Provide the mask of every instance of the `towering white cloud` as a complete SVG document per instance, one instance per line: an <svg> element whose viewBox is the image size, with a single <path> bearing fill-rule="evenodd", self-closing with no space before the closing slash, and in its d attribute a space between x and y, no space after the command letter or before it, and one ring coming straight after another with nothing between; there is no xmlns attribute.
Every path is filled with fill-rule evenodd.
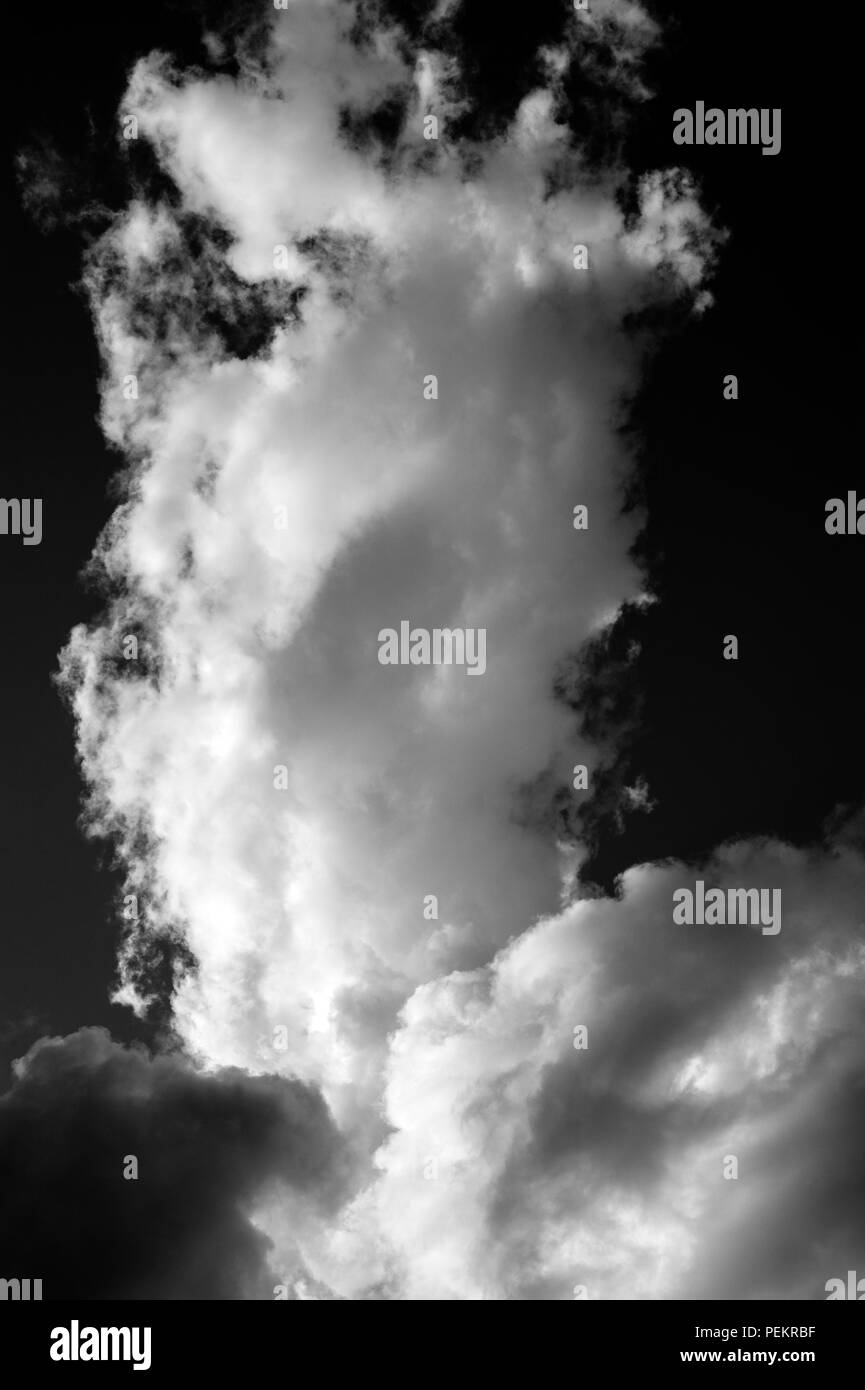
<svg viewBox="0 0 865 1390"><path fill-rule="evenodd" d="M553 810L577 764L596 761L553 689L560 665L643 589L629 552L638 522L620 511L630 463L616 429L622 393L636 383L640 348L621 328L626 311L672 294L706 305L705 272L716 239L686 179L669 169L644 180L638 221L626 223L616 198L626 171L589 172L558 110L569 42L546 54L547 85L525 97L510 127L481 145L454 140L450 130L465 101L452 57L411 48L401 33L350 4L302 0L274 15L266 60L243 59L240 78L175 72L163 55L138 64L124 104L179 191L176 202L136 197L94 251L88 278L104 358L103 425L129 459L128 492L98 548L116 593L103 624L75 631L63 657L97 829L117 836L141 917L124 945L121 999L139 1000L139 951L154 934L179 933L198 963L177 985L173 1016L182 1039L202 1064L285 1071L320 1087L357 1155L357 1197L336 1226L279 1206L261 1213L302 1296L561 1297L582 1281L598 1296L662 1295L685 1287L715 1182L720 1096L730 1111L726 1133L769 1144L773 1116L751 1123L722 1051L755 989L747 970L757 949L768 992L760 1006L779 1028L777 1067L797 1065L784 1040L803 1017L797 971L815 969L826 999L862 965L846 945L831 959L732 943L719 979L701 979L698 950L672 934L660 905L671 870L632 874L623 902L566 905L580 853L559 844ZM404 618L421 628L485 628L488 669L476 680L457 667L380 666L377 633ZM612 47L623 85L638 92L638 56L656 30L635 4L595 4L589 34ZM556 1150L556 1107L568 1112L572 1024L593 1023L593 1078L574 1082L588 1117L573 1169ZM346 132L391 98L403 101L406 119L394 149ZM258 353L233 352L218 323L276 325ZM643 1122L652 1128L649 1175L603 1155L635 1144ZM699 1019L677 1010L660 979L671 970ZM639 1022L664 1034L639 1062ZM121 659L126 634L141 641L140 665ZM425 114L439 117L439 140L424 140ZM572 526L575 505L588 507L588 530ZM589 269L574 268L574 245L587 246Z"/></svg>

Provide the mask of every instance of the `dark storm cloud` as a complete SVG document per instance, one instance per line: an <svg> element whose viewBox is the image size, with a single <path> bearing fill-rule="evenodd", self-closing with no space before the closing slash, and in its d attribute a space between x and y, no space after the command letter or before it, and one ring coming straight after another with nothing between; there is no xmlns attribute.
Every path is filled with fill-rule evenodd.
<svg viewBox="0 0 865 1390"><path fill-rule="evenodd" d="M315 1090L296 1081L270 1076L251 1076L234 1068L201 1075L179 1056L150 1057L144 1049L119 1046L101 1029L90 1028L64 1038L42 1039L16 1067L16 1081L0 1102L0 1185L5 1196L0 1222L1 1276L42 1278L44 1298L271 1298L278 1279L268 1267L269 1241L255 1229L248 1214L255 1199L278 1185L296 1190L312 1205L323 1209L337 1200L344 1171L339 1140L325 1105ZM129 1154L138 1157L138 1180L123 1179L124 1161Z"/></svg>

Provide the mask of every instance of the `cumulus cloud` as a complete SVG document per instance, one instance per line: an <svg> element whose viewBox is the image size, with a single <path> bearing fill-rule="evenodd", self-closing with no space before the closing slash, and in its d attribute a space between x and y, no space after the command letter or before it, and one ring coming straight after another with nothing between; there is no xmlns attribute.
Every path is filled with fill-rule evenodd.
<svg viewBox="0 0 865 1390"><path fill-rule="evenodd" d="M324 1258L330 1280L352 1294L369 1278L368 1246L372 1232L387 1232L380 1288L402 1287L412 1299L569 1299L578 1285L592 1298L822 1298L825 1280L854 1263L865 1237L865 1212L856 1196L863 1131L862 1092L865 860L851 849L811 856L776 843L730 845L697 872L714 885L779 887L785 908L782 932L771 938L746 925L675 927L671 915L672 893L695 879L682 865L643 866L625 874L621 899L583 900L533 927L482 969L455 973L419 987L403 1008L387 1061L386 1107L394 1130L376 1158L383 1177L352 1203L353 1234L335 1239ZM724 1174L730 1156L739 1164L735 1181Z"/></svg>
<svg viewBox="0 0 865 1390"><path fill-rule="evenodd" d="M367 1059L344 1042L340 1010L373 991L385 1020L395 995L454 967L480 963L560 901L562 854L550 826L550 795L568 785L574 762L594 760L552 687L557 664L641 591L629 553L637 522L621 515L621 485L630 465L614 428L621 394L635 373L640 347L621 332L622 315L649 296L691 291L712 237L689 189L672 177L651 187L650 223L627 224L616 200L624 172L584 180L550 90L531 92L501 136L471 147L423 141L422 120L434 60L407 61L393 31L373 30L359 47L349 36L352 8L310 2L277 17L268 67L239 81L174 74L163 57L139 64L126 102L180 190L181 209L134 203L96 249L89 277L105 359L104 424L132 460L129 496L101 541L100 562L123 587L102 628L75 632L65 657L97 823L124 836L132 877L152 887L144 930L179 923L200 969L179 988L175 1012L190 1045L218 1061L255 1063L255 1039L279 1022L290 1027L294 1064L312 1081L356 1087ZM481 681L454 670L383 669L377 662L377 633L407 616L415 625L486 628L489 669ZM233 296L252 313L261 294L297 306L256 355L231 354L207 317L213 301ZM375 151L342 138L341 106L369 109L397 84L404 89L407 119L387 172ZM148 679L105 678L126 632L138 632L159 669ZM431 932L421 910L428 894L440 898L441 924ZM663 224L671 231L664 263L674 283L657 276ZM574 270L573 246L589 247L590 271ZM574 532L575 505L589 507L589 530ZM184 255L191 217L204 248ZM144 868L133 850L144 832L152 848ZM274 791L273 767L285 765L288 789ZM139 380L138 400L124 399L129 373ZM438 400L423 397L427 376L437 376Z"/></svg>
<svg viewBox="0 0 865 1390"><path fill-rule="evenodd" d="M646 599L631 551L640 517L621 508L631 463L617 427L647 344L622 325L647 305L686 300L700 312L718 238L687 179L669 168L646 177L626 217L627 169L592 169L570 135L560 84L582 35L573 25L506 127L484 139L452 138L449 124L468 102L454 59L349 4L302 0L273 15L269 51L234 78L176 71L163 54L139 63L124 101L176 191L173 198L136 195L91 253L87 278L104 360L102 425L127 458L126 494L97 549L111 598L103 621L74 632L62 659L95 830L115 837L138 912L123 944L119 998L145 1008L147 945L170 934L196 961L175 980L173 1023L190 1053L207 1066L284 1071L321 1090L353 1152L355 1195L329 1224L265 1195L258 1212L285 1269L321 1297L471 1298L564 1297L580 1282L600 1297L688 1296L695 1280L730 1289L746 1276L730 1232L747 1232L747 1205L768 1191L771 1154L828 1104L817 1084L849 1085L843 1004L863 968L850 933L863 866L852 854L814 865L772 845L723 851L716 872L785 874L798 903L778 940L671 928L669 891L681 868L634 869L619 900L572 901L583 851L559 832L575 764L596 768L600 757L557 692L563 668L628 605ZM380 666L376 634L404 619L421 628L485 628L488 668L479 680L454 667ZM633 95L642 51L658 32L637 5L597 4L590 26ZM721 1183L721 1153L741 1151L754 1182ZM384 143L371 118L386 103L403 114L396 138ZM813 1174L805 1155L786 1171L788 1203ZM826 925L816 903L837 876L838 914ZM826 1198L826 1252L840 1250L835 1208ZM719 1236L719 1189L741 1198ZM577 1024L591 1027L589 1051L572 1049ZM788 1261L790 1288L805 1288L808 1272ZM797 1110L783 1091L807 1071ZM424 140L424 116L439 115L439 139ZM768 1024L775 1030L768 1060L757 1055ZM588 507L589 529L573 528L575 506ZM140 641L138 660L122 659L128 635ZM588 270L575 268L575 245L588 248Z"/></svg>

